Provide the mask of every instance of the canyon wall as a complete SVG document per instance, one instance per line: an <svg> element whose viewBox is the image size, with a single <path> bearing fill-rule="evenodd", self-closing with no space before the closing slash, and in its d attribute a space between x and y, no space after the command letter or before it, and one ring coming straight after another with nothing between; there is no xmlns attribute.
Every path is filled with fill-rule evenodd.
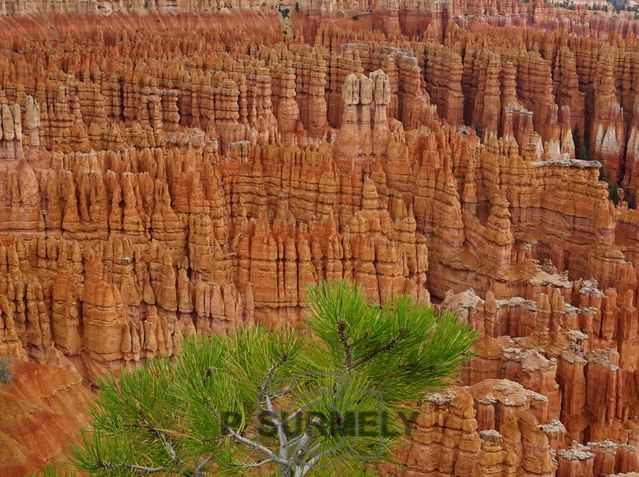
<svg viewBox="0 0 639 477"><path fill-rule="evenodd" d="M4 389L19 404L22 379L40 379L71 393L52 408L69 437L86 417L65 415L64 405L87 406L89 385L106 372L133 368L149 357L173 355L193 333L220 333L257 323L293 323L304 319L305 287L320 279L349 279L361 285L369 299L379 304L402 292L456 311L482 333L475 357L454 387L421 402L417 426L398 452L398 465L379 467L382 474L411 476L597 476L639 471L638 322L639 213L632 207L639 177L639 59L634 20L591 12L562 10L541 3L493 2L406 2L377 4L372 12L354 19L367 5L344 3L300 3L285 14L253 5L258 12L204 12L221 6L187 4L145 5L146 14L113 11L88 15L75 3L4 2L7 13L24 13L0 21L0 201L0 354L12 356L23 378ZM62 451L42 444L54 427L38 432L38 454L27 454L32 437L19 429L46 405L33 395L31 410L0 424L0 435L19 456L0 465L3 475L20 475ZM48 8L67 14L32 15ZM614 184L617 204L609 200L609 184ZM106 9L101 2L83 7Z"/></svg>

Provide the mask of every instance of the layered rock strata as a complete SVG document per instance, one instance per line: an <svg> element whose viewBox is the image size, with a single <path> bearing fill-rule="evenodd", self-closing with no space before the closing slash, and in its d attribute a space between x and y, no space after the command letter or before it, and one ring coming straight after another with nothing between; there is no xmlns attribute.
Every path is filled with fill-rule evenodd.
<svg viewBox="0 0 639 477"><path fill-rule="evenodd" d="M399 466L380 469L392 475L482 476L486 475L595 476L638 471L639 405L637 398L639 216L633 205L637 183L638 67L636 23L627 18L559 10L541 3L430 2L426 3L385 2L356 20L351 16L366 6L348 2L304 2L289 7L290 21L282 26L279 13L183 13L236 7L259 10L273 5L166 3L144 7L180 13L37 16L2 19L0 50L0 354L14 357L20 370L63 364L59 379L73 389L108 372L135 367L148 358L178 353L183 339L195 333L225 333L239 327L304 321L305 288L320 279L349 279L361 285L370 300L380 304L401 293L453 309L482 333L475 357L454 388L420 402L416 427L398 452ZM60 446L29 455L18 417L0 426L17 458L2 461L1 473L26 471L61 452ZM5 5L13 13L50 8L54 3ZM83 408L87 393L78 391L70 401ZM70 435L79 421L58 424ZM64 3L59 10L76 11L79 7Z"/></svg>

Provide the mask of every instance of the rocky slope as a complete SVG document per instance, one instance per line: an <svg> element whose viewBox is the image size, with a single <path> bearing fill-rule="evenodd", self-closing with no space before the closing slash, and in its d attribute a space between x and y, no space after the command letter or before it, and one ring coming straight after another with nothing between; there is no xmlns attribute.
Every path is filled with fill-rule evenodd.
<svg viewBox="0 0 639 477"><path fill-rule="evenodd" d="M59 363L51 364L40 364L24 362L17 362L13 368L13 382L0 387L0 401L3 411L0 417L0 467L3 476L18 477L38 471L43 465L64 452L69 441L78 438L81 427L86 427L89 422L86 411L92 400L92 396L88 386L77 372L71 368L59 366Z"/></svg>
<svg viewBox="0 0 639 477"><path fill-rule="evenodd" d="M399 452L400 464L379 471L406 476L600 476L639 470L639 349L638 320L639 214L631 206L639 183L639 55L636 21L607 14L556 9L543 3L476 2L379 2L371 14L359 15L367 6L348 2L310 2L287 6L230 4L231 12L202 13L222 6L163 2L145 7L182 13L104 12L111 3L3 2L6 12L26 14L0 19L0 354L14 356L24 378L0 391L25 412L0 423L0 436L17 458L0 458L1 474L27 472L61 451L60 443L45 442L50 434L74 436L85 417L64 411L88 403L87 385L107 371L134 367L147 358L175 353L186 335L223 332L240 326L304 320L304 288L318 279L346 278L362 285L370 299L380 303L401 292L455 309L483 333L476 356L455 387L422 403L417 429ZM51 425L23 432L38 411L52 414ZM21 380L52 388L21 399ZM618 206L609 201L608 183L615 184ZM48 8L66 14L39 16L31 13ZM234 7L261 11L236 13ZM103 14L77 13L98 8Z"/></svg>

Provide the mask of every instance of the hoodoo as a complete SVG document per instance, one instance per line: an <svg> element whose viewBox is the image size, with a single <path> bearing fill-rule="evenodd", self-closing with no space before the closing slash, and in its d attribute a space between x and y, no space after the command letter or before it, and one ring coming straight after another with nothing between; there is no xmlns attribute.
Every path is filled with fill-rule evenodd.
<svg viewBox="0 0 639 477"><path fill-rule="evenodd" d="M0 34L0 355L11 357L13 382L0 385L0 444L0 476L22 476L60 458L84 424L99 377L134 369L152 357L178 355L185 339L196 334L224 334L251 325L305 324L307 286L322 280L348 280L360 285L369 301L382 305L401 294L453 311L480 332L473 359L446 391L425 396L414 427L396 452L396 462L373 467L380 475L457 477L510 476L600 477L639 471L639 211L639 19L629 8L519 0L399 1L302 0L291 3L244 1L5 1L1 3Z"/></svg>

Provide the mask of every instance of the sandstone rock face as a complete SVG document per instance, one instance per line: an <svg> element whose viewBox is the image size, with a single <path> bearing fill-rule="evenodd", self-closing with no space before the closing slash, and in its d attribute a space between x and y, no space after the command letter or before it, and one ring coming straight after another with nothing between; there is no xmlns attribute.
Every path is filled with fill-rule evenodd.
<svg viewBox="0 0 639 477"><path fill-rule="evenodd" d="M72 369L54 364L39 364L15 361L13 367L13 382L0 388L0 401L3 407L3 413L0 423L0 459L3 477L20 477L37 471L52 458L64 451L69 440L79 437L80 428L89 425L89 419L86 411L92 400L92 396L88 386L77 372Z"/></svg>
<svg viewBox="0 0 639 477"><path fill-rule="evenodd" d="M401 293L454 310L482 333L475 356L454 387L419 404L416 424L398 452L398 465L379 468L389 476L598 476L639 471L639 335L638 324L639 215L633 205L639 184L639 24L627 16L560 9L538 2L465 0L452 2L384 1L368 12L364 2L312 0L288 4L268 2L178 2L3 2L2 9L17 16L0 20L0 354L22 360L17 384L0 389L20 412L0 424L10 457L0 459L0 475L32 471L63 448L48 441L52 434L70 436L85 417L64 415L71 405L84 409L89 398L84 386L107 372L133 368L148 358L177 354L184 338L196 333L224 333L242 326L303 322L306 287L319 279L349 279L361 285L369 299L380 304ZM53 426L23 433L40 412L56 414ZM48 9L63 13L46 18L25 14ZM610 201L607 181L616 186L617 204Z"/></svg>

